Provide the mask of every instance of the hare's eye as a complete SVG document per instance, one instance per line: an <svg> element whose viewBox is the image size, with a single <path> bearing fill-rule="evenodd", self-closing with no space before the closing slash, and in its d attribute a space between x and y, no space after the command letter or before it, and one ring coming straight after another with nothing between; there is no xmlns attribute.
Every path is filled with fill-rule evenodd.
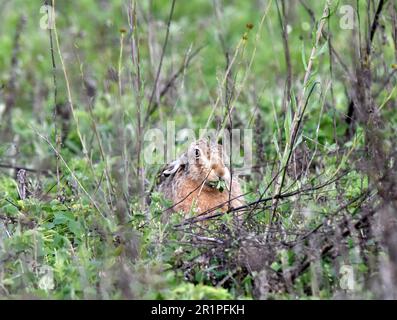
<svg viewBox="0 0 397 320"><path fill-rule="evenodd" d="M199 149L195 149L195 155L196 159L199 159L200 155L200 150Z"/></svg>

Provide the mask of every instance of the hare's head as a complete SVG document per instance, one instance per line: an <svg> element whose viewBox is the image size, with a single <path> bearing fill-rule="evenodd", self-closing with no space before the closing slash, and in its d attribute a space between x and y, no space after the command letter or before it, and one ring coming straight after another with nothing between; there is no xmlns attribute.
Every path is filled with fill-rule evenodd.
<svg viewBox="0 0 397 320"><path fill-rule="evenodd" d="M164 174L168 175L176 172L180 167L184 167L185 173L190 179L201 183L204 181L208 186L212 186L216 183L220 181L230 182L230 172L224 162L226 160L222 146L218 144L205 139L201 139L192 143L189 147L187 151L171 164L170 169L165 171Z"/></svg>
<svg viewBox="0 0 397 320"><path fill-rule="evenodd" d="M224 162L225 160L222 146L207 140L199 140L191 144L187 152L188 164L188 174L191 179L201 182L205 180L207 184L211 185L211 183L220 181L221 180L228 182L230 181L230 173Z"/></svg>

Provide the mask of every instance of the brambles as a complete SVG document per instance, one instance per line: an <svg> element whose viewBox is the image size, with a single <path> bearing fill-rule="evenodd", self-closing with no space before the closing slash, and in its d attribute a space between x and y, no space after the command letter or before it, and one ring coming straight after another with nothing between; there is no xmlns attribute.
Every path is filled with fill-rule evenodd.
<svg viewBox="0 0 397 320"><path fill-rule="evenodd" d="M0 5L4 17L0 24L0 88L0 298L111 299L251 299L301 299L370 298L393 299L397 298L396 215L397 186L396 103L396 4L392 1L353 1L341 4L336 1L278 1L203 2L198 0L144 3L129 0L61 2L54 10L57 14L41 30L38 3L15 0ZM226 204L198 212L164 214L175 205L155 190L160 169L183 152L191 140L198 139L203 128L213 130L217 143L223 129L243 133L229 157L231 177L240 177L244 203L233 207ZM214 181L209 185L229 200L229 186L224 180ZM244 168L246 154L252 153L252 167ZM251 131L252 149L244 148ZM169 137L176 145L162 145Z"/></svg>

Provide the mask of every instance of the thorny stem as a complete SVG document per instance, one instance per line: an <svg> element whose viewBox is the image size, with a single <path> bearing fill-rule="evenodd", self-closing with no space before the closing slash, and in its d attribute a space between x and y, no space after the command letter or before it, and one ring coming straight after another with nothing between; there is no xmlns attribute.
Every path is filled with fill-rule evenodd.
<svg viewBox="0 0 397 320"><path fill-rule="evenodd" d="M135 78L135 82L133 82L133 87L135 91L135 96L137 108L137 115L136 113L137 121L137 174L139 186L141 202L141 209L144 210L145 206L145 173L142 160L143 131L142 122L142 114L141 81L140 60L139 41L137 25L136 6L136 1L131 0L129 12L129 23L131 38L130 37L131 55L132 63L135 68L134 76Z"/></svg>
<svg viewBox="0 0 397 320"><path fill-rule="evenodd" d="M83 149L83 153L87 158L88 156L87 149L79 127L79 121L77 116L76 115L73 102L70 84L65 64L60 46L59 39L57 31L55 13L55 0L52 0L53 27L56 45L64 76L67 90L68 103L70 107L73 117L74 120L76 124L76 131Z"/></svg>

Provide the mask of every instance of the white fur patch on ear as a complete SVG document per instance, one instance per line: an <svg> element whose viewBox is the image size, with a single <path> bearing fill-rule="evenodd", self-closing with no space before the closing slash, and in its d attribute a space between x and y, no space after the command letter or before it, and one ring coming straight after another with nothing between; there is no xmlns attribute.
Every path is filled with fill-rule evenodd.
<svg viewBox="0 0 397 320"><path fill-rule="evenodd" d="M168 169L163 171L163 173L166 177L167 176L174 174L181 166L186 164L187 162L187 158L186 154L183 154L176 160L170 163L168 167L170 168Z"/></svg>

